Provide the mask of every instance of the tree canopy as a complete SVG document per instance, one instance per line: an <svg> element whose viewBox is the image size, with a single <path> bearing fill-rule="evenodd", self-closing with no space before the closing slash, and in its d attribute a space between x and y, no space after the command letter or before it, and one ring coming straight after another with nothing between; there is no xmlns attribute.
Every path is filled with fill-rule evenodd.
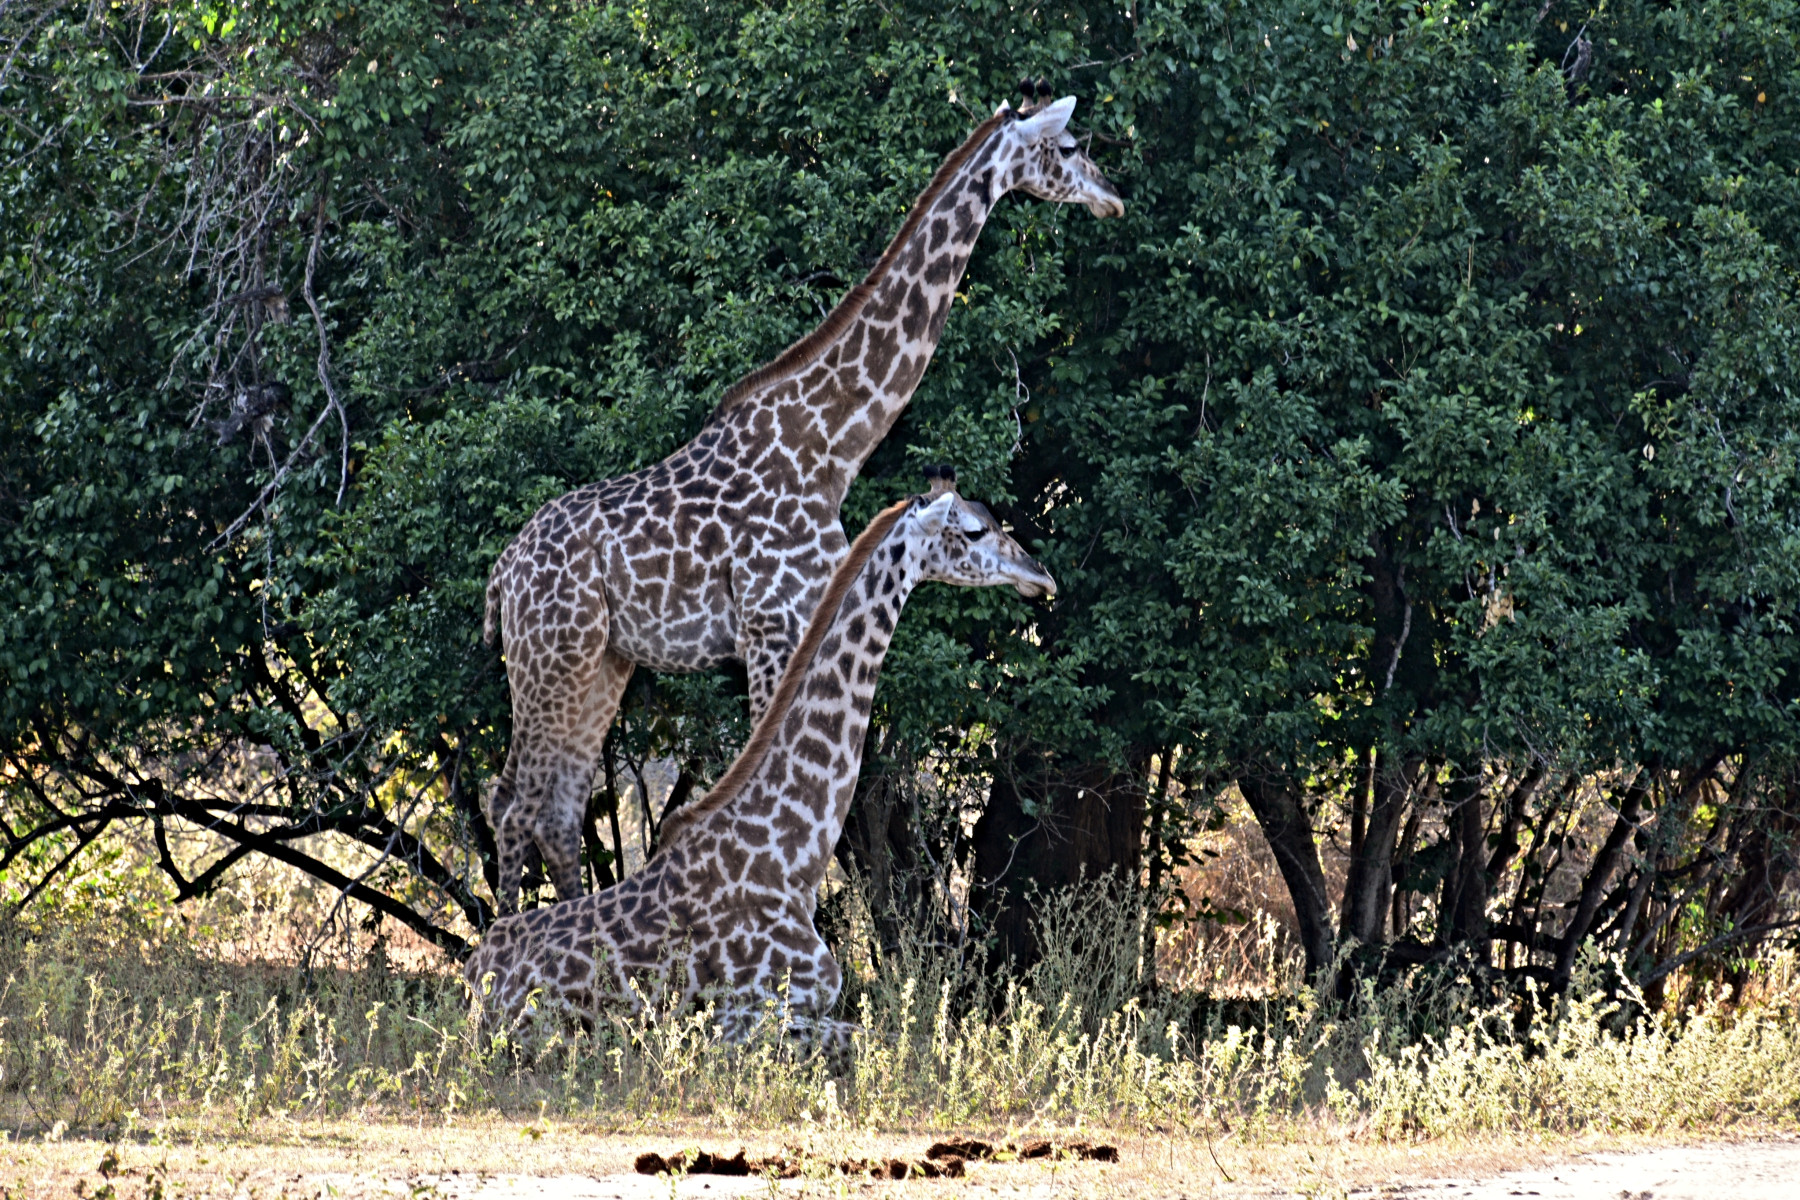
<svg viewBox="0 0 1800 1200"><path fill-rule="evenodd" d="M149 826L180 895L202 892L246 853L274 854L458 951L485 920L492 845L476 799L505 749L508 709L498 655L480 642L482 586L495 555L539 504L573 486L651 463L692 435L729 382L801 335L873 261L940 158L1029 75L1080 98L1075 127L1128 203L1117 222L1015 196L990 221L925 382L845 506L851 532L940 460L1019 532L1063 587L1048 614L993 593L921 592L889 658L848 861L884 880L900 866L959 864L976 881L977 921L1020 953L1019 888L1119 867L1156 884L1235 788L1275 849L1315 968L1348 939L1427 956L1499 937L1504 965L1565 981L1578 943L1599 934L1648 978L1784 928L1799 818L1795 608L1800 599L1800 14L1792 3L1155 1L1093 4L382 1L82 5L19 0L0 8L0 785L8 836L0 867L19 905L117 823ZM671 754L691 789L718 773L743 733L741 682L724 674L640 679L613 740L625 761ZM177 824L218 834L218 853L184 862L162 836ZM1319 845L1340 845L1349 873L1334 914ZM364 847L355 870L318 848L323 837ZM595 882L610 880L617 849L594 837Z"/></svg>

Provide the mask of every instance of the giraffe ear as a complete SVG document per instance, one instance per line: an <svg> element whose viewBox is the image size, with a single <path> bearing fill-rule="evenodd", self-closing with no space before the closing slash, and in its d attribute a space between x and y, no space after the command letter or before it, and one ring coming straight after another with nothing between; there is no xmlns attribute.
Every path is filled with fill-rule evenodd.
<svg viewBox="0 0 1800 1200"><path fill-rule="evenodd" d="M947 490L925 505L916 518L920 532L929 537L935 537L943 531L957 499L955 491Z"/></svg>
<svg viewBox="0 0 1800 1200"><path fill-rule="evenodd" d="M1063 131L1071 117L1077 102L1075 96L1066 96L1045 106L1029 117L1021 119L1017 127L1018 133L1028 140L1037 140L1058 135Z"/></svg>

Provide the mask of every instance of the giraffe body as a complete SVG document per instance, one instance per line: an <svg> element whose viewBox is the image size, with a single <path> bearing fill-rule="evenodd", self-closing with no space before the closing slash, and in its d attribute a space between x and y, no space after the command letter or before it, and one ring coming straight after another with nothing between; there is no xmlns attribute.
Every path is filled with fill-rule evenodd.
<svg viewBox="0 0 1800 1200"><path fill-rule="evenodd" d="M933 497L911 497L878 515L840 564L746 748L706 797L671 817L662 846L644 870L601 892L499 920L467 963L464 974L489 1021L517 1019L534 991L548 1007L591 1016L612 1005L635 1003L632 981L672 981L689 1000L708 987L725 991L727 1021L782 993L792 1013L820 1029L841 987L841 972L813 925L816 898L854 793L879 670L905 601L919 581L936 580L966 586L1011 585L1027 596L1053 595L1055 582L987 513L943 484Z"/></svg>
<svg viewBox="0 0 1800 1200"><path fill-rule="evenodd" d="M947 158L874 269L811 334L733 386L697 436L663 461L632 474L577 489L543 506L499 557L487 587L486 638L501 629L514 716L513 742L487 812L499 845L498 910L514 913L526 860L535 847L564 901L581 895L580 827L601 749L635 665L672 673L702 670L734 657L747 664L752 720L761 716L820 593L846 548L838 511L850 483L908 403L934 352L974 243L999 196L1016 189L1053 201L1083 203L1101 217L1123 212L1123 203L1064 129L1075 100L1069 98L1018 114L1004 106Z"/></svg>

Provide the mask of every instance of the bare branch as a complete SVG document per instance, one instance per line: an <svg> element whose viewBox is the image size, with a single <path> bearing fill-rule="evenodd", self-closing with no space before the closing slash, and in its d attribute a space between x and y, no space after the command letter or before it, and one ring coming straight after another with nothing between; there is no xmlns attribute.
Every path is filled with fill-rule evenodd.
<svg viewBox="0 0 1800 1200"><path fill-rule="evenodd" d="M347 485L349 430L348 422L331 379L329 339L313 289L317 253L322 237L326 198L322 190L316 204L314 235L309 249L302 294L314 319L319 345L317 369L328 402L300 442L291 451L276 474L228 528L208 543L206 549L211 550L231 541L276 492L302 456L308 451L327 418L336 413L341 426L340 475L337 503L341 505Z"/></svg>

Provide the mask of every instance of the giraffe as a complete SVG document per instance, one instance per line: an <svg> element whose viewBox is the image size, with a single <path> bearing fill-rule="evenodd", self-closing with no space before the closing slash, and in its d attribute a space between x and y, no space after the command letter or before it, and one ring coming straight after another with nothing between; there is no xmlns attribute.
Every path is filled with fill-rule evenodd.
<svg viewBox="0 0 1800 1200"><path fill-rule="evenodd" d="M1056 581L1000 527L986 509L957 495L951 471L939 468L929 493L897 502L873 519L839 564L745 748L704 798L670 815L658 850L644 869L605 890L496 921L463 971L487 1025L518 1019L534 991L546 1007L589 1018L612 1006L636 1006L632 982L661 979L688 1002L709 986L727 992L721 1017L741 1035L763 999L782 993L801 1027L839 1042L848 1028L826 1018L841 988L841 970L813 926L816 898L853 797L880 668L905 602L916 585L931 580L969 587L1011 585L1028 598L1054 596Z"/></svg>
<svg viewBox="0 0 1800 1200"><path fill-rule="evenodd" d="M513 736L504 768L486 807L500 850L496 904L502 916L517 911L522 871L535 848L563 900L581 895L580 828L602 744L636 665L670 673L703 670L732 657L747 664L751 720L765 712L790 651L846 546L838 511L851 481L907 405L937 345L959 282L981 229L999 197L1012 189L1055 202L1083 204L1099 217L1120 215L1124 203L1066 131L1075 98L1014 111L1005 103L945 159L876 265L814 331L730 387L696 438L654 466L570 492L540 508L497 560L486 589L485 641L500 628L513 709Z"/></svg>

